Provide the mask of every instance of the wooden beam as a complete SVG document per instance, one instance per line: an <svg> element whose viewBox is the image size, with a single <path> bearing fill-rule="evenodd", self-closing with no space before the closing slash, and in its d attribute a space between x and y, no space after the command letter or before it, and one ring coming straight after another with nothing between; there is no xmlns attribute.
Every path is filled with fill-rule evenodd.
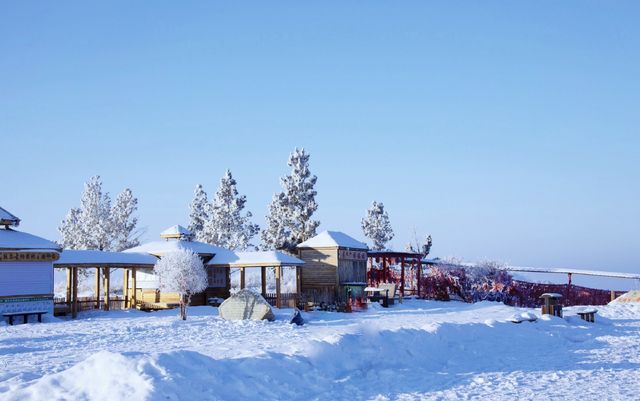
<svg viewBox="0 0 640 401"><path fill-rule="evenodd" d="M300 266L296 266L295 268L296 274L296 292L299 296L301 293L301 275L302 271Z"/></svg>
<svg viewBox="0 0 640 401"><path fill-rule="evenodd" d="M240 288L241 290L245 288L246 281L245 280L245 267L240 267Z"/></svg>
<svg viewBox="0 0 640 401"><path fill-rule="evenodd" d="M95 309L100 309L100 285L101 275L100 268L98 267L96 268L95 285L95 290L96 302Z"/></svg>
<svg viewBox="0 0 640 401"><path fill-rule="evenodd" d="M129 269L125 268L123 270L123 289L124 305L124 309L126 309L130 306L128 306L129 298Z"/></svg>
<svg viewBox="0 0 640 401"><path fill-rule="evenodd" d="M130 306L131 308L135 308L137 303L137 292L136 273L136 267L132 268L131 277L131 281L132 293Z"/></svg>
<svg viewBox="0 0 640 401"><path fill-rule="evenodd" d="M78 272L77 267L72 267L72 318L76 318L78 313Z"/></svg>
<svg viewBox="0 0 640 401"><path fill-rule="evenodd" d="M66 276L66 302L68 310L69 311L71 310L72 298L72 268L67 268L66 271L67 275Z"/></svg>
<svg viewBox="0 0 640 401"><path fill-rule="evenodd" d="M109 311L110 295L110 267L105 267L107 268L103 268L105 281L104 284L104 308L102 308L106 311Z"/></svg>
<svg viewBox="0 0 640 401"><path fill-rule="evenodd" d="M401 257L401 264L400 293L400 303L404 302L403 301L404 293L405 282L404 284L405 276L405 261L404 257Z"/></svg>
<svg viewBox="0 0 640 401"><path fill-rule="evenodd" d="M422 266L422 262L420 259L417 263L417 280L416 278L417 284L417 292L419 298L421 295L421 286Z"/></svg>
<svg viewBox="0 0 640 401"><path fill-rule="evenodd" d="M263 297L267 296L266 295L266 269L268 269L264 266L262 266L261 269L261 292Z"/></svg>
<svg viewBox="0 0 640 401"><path fill-rule="evenodd" d="M275 269L276 292L276 306L277 308L281 308L282 304L281 299L281 266L276 266Z"/></svg>

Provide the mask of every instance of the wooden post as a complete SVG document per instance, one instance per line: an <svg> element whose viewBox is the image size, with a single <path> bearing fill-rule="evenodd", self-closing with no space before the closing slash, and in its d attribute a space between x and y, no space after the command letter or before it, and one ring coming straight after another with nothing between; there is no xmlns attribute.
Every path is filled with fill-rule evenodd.
<svg viewBox="0 0 640 401"><path fill-rule="evenodd" d="M245 288L245 267L240 267L240 288L241 290Z"/></svg>
<svg viewBox="0 0 640 401"><path fill-rule="evenodd" d="M123 292L124 302L123 309L128 309L129 293L129 269L125 268L123 268Z"/></svg>
<svg viewBox="0 0 640 401"><path fill-rule="evenodd" d="M103 267L105 281L104 286L105 297L104 298L104 308L102 308L106 311L109 311L110 295L110 269L109 267L105 267L104 269Z"/></svg>
<svg viewBox="0 0 640 401"><path fill-rule="evenodd" d="M568 277L567 296L567 304L571 305L571 293L572 277L572 273L568 273Z"/></svg>
<svg viewBox="0 0 640 401"><path fill-rule="evenodd" d="M276 266L275 269L276 292L276 307L281 309L281 266Z"/></svg>
<svg viewBox="0 0 640 401"><path fill-rule="evenodd" d="M137 303L136 274L136 267L132 268L131 277L131 281L132 293L130 307L135 308Z"/></svg>
<svg viewBox="0 0 640 401"><path fill-rule="evenodd" d="M422 277L422 260L418 260L418 270L417 268L416 273L417 275L416 280L418 283L418 298L420 298L420 280Z"/></svg>
<svg viewBox="0 0 640 401"><path fill-rule="evenodd" d="M611 290L611 301L614 301L616 298L616 294L615 290Z"/></svg>
<svg viewBox="0 0 640 401"><path fill-rule="evenodd" d="M400 293L400 303L404 302L403 301L404 293L405 282L404 284L405 276L405 261L404 257L401 257L401 274Z"/></svg>
<svg viewBox="0 0 640 401"><path fill-rule="evenodd" d="M302 273L300 265L295 267L296 271L296 292L298 295L299 297L301 294L301 273Z"/></svg>
<svg viewBox="0 0 640 401"><path fill-rule="evenodd" d="M264 266L262 266L261 269L261 292L263 297L266 297L266 269L268 269Z"/></svg>
<svg viewBox="0 0 640 401"><path fill-rule="evenodd" d="M385 283L388 283L388 279L387 262L387 258L385 257L382 258L383 266L383 279Z"/></svg>
<svg viewBox="0 0 640 401"><path fill-rule="evenodd" d="M99 267L96 267L95 286L95 292L96 300L95 309L100 309L100 282L101 278L100 269Z"/></svg>
<svg viewBox="0 0 640 401"><path fill-rule="evenodd" d="M67 310L71 312L72 298L72 268L68 267L70 268L67 268L67 273L66 294L66 298Z"/></svg>
<svg viewBox="0 0 640 401"><path fill-rule="evenodd" d="M72 267L72 318L77 318L78 308L78 274L77 267Z"/></svg>

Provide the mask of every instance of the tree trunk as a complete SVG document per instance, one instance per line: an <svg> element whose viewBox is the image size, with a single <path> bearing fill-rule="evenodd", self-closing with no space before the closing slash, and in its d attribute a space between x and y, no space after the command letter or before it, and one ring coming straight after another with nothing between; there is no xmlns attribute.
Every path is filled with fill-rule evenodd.
<svg viewBox="0 0 640 401"><path fill-rule="evenodd" d="M187 306L186 297L185 295L181 295L180 298L180 319L182 320L186 320L187 316Z"/></svg>

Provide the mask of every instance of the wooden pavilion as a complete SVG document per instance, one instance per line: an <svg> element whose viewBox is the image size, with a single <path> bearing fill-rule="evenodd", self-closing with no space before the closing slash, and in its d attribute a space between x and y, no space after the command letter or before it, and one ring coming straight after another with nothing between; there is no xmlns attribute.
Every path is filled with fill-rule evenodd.
<svg viewBox="0 0 640 401"><path fill-rule="evenodd" d="M301 292L301 276L302 268L305 264L304 261L293 256L277 251L257 251L253 252L237 252L232 255L226 254L220 256L216 255L207 265L211 272L222 268L228 271L232 268L238 268L240 273L240 289L246 288L246 269L251 268L261 268L261 293L263 297L267 297L266 285L267 283L267 268L274 268L275 272L275 287L276 291L275 302L275 306L279 308L283 306L281 286L283 268L289 267L296 269L296 295L299 299Z"/></svg>
<svg viewBox="0 0 640 401"><path fill-rule="evenodd" d="M375 286L381 283L395 283L399 285L398 289L401 297L407 294L421 296L421 279L424 266L428 265L429 261L423 258L421 254L409 252L385 251L369 251L367 255L368 257L368 269L367 276L369 285ZM400 265L399 277L390 267L394 265ZM407 277L409 285L407 290ZM407 269L409 274L407 275Z"/></svg>
<svg viewBox="0 0 640 401"><path fill-rule="evenodd" d="M60 269L65 269L67 273L66 300L66 311L71 313L71 317L76 317L79 310L78 303L78 275L80 269L95 269L95 308L99 309L101 305L100 297L102 288L104 294L102 309L109 311L111 302L111 279L113 271L121 269L123 273L123 286L124 308L136 307L138 296L135 290L129 290L137 288L137 272L141 269L152 269L158 259L150 254L123 252L111 252L92 250L64 250L61 254L60 259L53 263L53 267Z"/></svg>
<svg viewBox="0 0 640 401"><path fill-rule="evenodd" d="M205 291L192 297L192 305L205 305L210 298L227 298L230 294L230 268L239 268L241 273L241 287L244 288L245 269L259 267L262 271L262 293L266 296L266 267L274 267L276 274L276 307L282 307L280 280L283 267L295 267L298 278L304 262L298 258L278 252L236 252L223 248L195 241L189 230L178 225L165 230L161 235L164 240L147 243L121 252L109 252L93 250L66 250L61 253L61 257L52 265L56 268L67 270L66 306L73 318L77 316L79 310L78 291L78 274L80 269L95 269L95 309L109 310L111 301L111 283L112 273L116 270L123 270L123 286L124 308L143 307L169 307L178 299L175 293L161 293L158 289L158 283L153 271L156 261L164 255L182 249L188 249L199 255L207 269L209 285ZM100 298L101 290L104 295L101 302Z"/></svg>

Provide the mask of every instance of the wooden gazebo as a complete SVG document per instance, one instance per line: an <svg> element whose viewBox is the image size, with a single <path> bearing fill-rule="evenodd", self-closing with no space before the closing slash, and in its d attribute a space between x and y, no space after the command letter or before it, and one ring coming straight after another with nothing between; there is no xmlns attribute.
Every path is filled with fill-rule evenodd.
<svg viewBox="0 0 640 401"><path fill-rule="evenodd" d="M95 269L95 284L96 308L100 307L101 286L105 295L103 299L104 304L103 309L108 311L110 303L111 277L112 270L123 269L123 291L125 308L134 307L136 303L136 290L129 294L129 279L131 279L132 288L136 289L136 271L141 268L152 268L158 259L152 255L144 253L111 252L92 250L64 250L61 254L60 259L53 263L54 268L66 269L67 273L66 304L73 318L77 317L78 309L78 275L79 269Z"/></svg>
<svg viewBox="0 0 640 401"><path fill-rule="evenodd" d="M225 269L238 268L240 273L240 289L244 289L246 285L245 275L247 268L261 268L261 293L263 297L266 297L267 268L275 268L276 307L282 307L282 294L281 287L282 269L285 267L296 267L296 294L300 297L301 279L301 269L305 262L293 256L277 251L257 251L255 252L239 252L231 254L217 255L206 265L210 268L214 269L227 268Z"/></svg>
<svg viewBox="0 0 640 401"><path fill-rule="evenodd" d="M368 270L367 274L369 285L376 285L380 283L386 283L399 281L399 292L402 297L407 292L420 296L422 271L424 266L430 263L424 259L420 253L389 251L370 251L367 253L368 259ZM396 278L390 269L390 265L400 264L400 277ZM407 268L410 269L409 287L408 292L405 287L405 274Z"/></svg>

